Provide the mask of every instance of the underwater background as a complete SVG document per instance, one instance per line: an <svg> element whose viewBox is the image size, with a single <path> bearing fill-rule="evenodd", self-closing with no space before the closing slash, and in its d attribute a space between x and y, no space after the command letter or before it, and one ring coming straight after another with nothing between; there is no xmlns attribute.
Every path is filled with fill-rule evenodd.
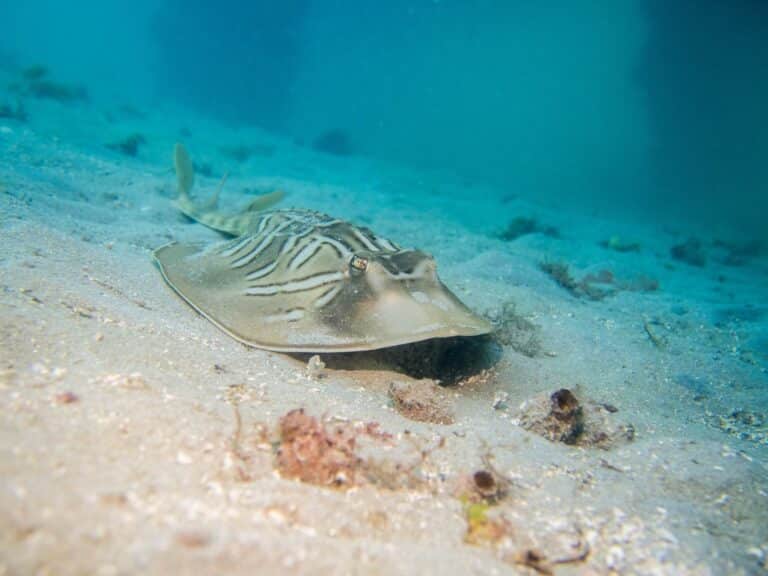
<svg viewBox="0 0 768 576"><path fill-rule="evenodd" d="M0 574L541 574L756 575L768 572L768 0L257 0L25 0L0 2ZM295 321L306 308L255 313L214 274L185 295L183 282L204 268L196 256L231 255L253 281L248 298L280 285L301 294L325 286L327 274L287 279L278 263L252 259L272 245L201 225L218 191L221 212L262 219L265 205L329 213L300 218L340 229L338 241L418 249L434 256L441 280L483 329L451 339L416 317L427 297L411 283L415 328L402 329L403 310L381 315L410 339L386 339L355 299L340 299L338 319L355 318L367 336L338 354L290 325L285 333L308 347L259 348L267 323ZM323 242L297 228L283 246L311 271ZM434 267L404 259L401 277L435 280ZM356 257L328 275L347 280L370 264ZM206 318L183 301L192 294L216 305ZM337 296L330 291L315 299L322 309Z"/></svg>
<svg viewBox="0 0 768 576"><path fill-rule="evenodd" d="M342 137L338 150L456 173L471 182L489 182L508 193L599 212L622 211L644 217L697 219L703 226L765 237L768 181L768 5L760 0L717 1L653 0L555 2L357 1L287 0L283 2L184 2L177 0L123 2L32 0L0 3L0 52L5 63L44 63L62 79L85 84L94 100L152 106L176 103L236 125L252 123L309 144L330 131Z"/></svg>

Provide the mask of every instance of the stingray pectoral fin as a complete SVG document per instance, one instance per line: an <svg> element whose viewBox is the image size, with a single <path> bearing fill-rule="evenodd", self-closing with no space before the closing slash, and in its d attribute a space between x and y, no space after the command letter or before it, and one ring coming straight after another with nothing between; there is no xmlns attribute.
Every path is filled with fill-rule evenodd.
<svg viewBox="0 0 768 576"><path fill-rule="evenodd" d="M362 350L378 347L376 342L361 341L358 336L338 331L320 321L307 303L296 295L290 294L261 297L247 294L249 283L241 269L232 267L231 260L221 256L221 243L216 245L171 243L154 251L154 258L167 282L181 298L226 333L245 344L274 351L301 352L343 351Z"/></svg>
<svg viewBox="0 0 768 576"><path fill-rule="evenodd" d="M257 321L260 310L253 309L254 302L240 295L244 291L243 282L239 275L233 274L226 261L214 252L210 244L180 243L172 243L156 249L154 257L165 280L181 298L224 331L241 340L258 345L263 344L257 341L258 335L251 333L253 324L244 327L246 319L251 318Z"/></svg>

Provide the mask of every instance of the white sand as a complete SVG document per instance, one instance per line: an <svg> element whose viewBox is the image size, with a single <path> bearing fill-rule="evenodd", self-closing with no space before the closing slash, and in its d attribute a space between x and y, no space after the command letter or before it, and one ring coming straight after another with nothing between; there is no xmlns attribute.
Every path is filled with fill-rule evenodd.
<svg viewBox="0 0 768 576"><path fill-rule="evenodd" d="M755 574L765 570L768 551L768 477L765 439L741 440L718 428L719 418L741 408L765 415L767 328L756 320L715 324L717 309L765 304L766 262L731 269L713 260L702 270L669 259L669 247L688 234L559 212L518 199L504 205L479 188L469 191L446 175L419 173L366 160L326 157L264 134L159 115L110 123L92 109L34 104L30 124L0 123L0 574L240 574L292 572L306 574L461 574L536 573L513 561L515 554L534 548L553 561L585 555L583 560L555 565L556 574ZM172 239L217 239L217 234L182 219L172 206L171 146L182 124L193 131L186 141L196 160L233 169L222 203L243 204L242 189L282 185L289 194L285 204L319 209L369 226L381 234L436 254L443 280L473 309L487 311L510 299L537 326L545 355L531 359L507 347L487 382L451 388L457 417L451 426L408 421L395 411L385 391L395 375L386 371L331 370L320 381L309 378L300 359L243 347L196 314L167 288L151 260L151 249ZM300 406L317 417L377 423L395 436L392 448L373 447L375 459L419 463L419 450L434 448L415 470L419 481L410 489L372 485L341 491L280 478L259 427L274 430L281 415ZM564 387L620 409L612 418L635 425L636 440L609 450L553 444L517 426L518 406L526 399ZM512 483L509 494L494 510L509 530L497 547L466 544L467 518L457 494L469 474L485 466L484 456ZM646 274L662 282L657 293L623 292L598 303L572 297L537 268L541 260L569 260L577 276L609 267L620 279ZM510 243L490 237L513 216L533 214L562 230L560 240L534 234ZM274 146L273 156L255 156L241 166L220 156L216 148L245 142ZM101 146L135 130L145 133L148 143L136 159L126 158ZM641 253L617 254L596 245L613 233L642 243ZM237 397L242 426L237 450L232 445L236 422L233 394ZM667 343L660 350L650 341L643 322ZM212 192L217 178L200 178L197 191ZM507 409L492 408L500 392L508 394Z"/></svg>

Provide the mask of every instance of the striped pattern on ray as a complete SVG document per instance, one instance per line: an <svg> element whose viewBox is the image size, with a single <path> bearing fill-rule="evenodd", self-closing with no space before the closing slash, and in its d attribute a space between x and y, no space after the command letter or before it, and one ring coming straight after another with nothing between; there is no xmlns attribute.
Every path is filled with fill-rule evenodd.
<svg viewBox="0 0 768 576"><path fill-rule="evenodd" d="M242 342L267 349L287 351L341 351L368 350L438 337L489 333L489 323L473 314L438 280L434 259L419 250L405 249L363 227L311 210L287 209L258 212L251 208L231 217L216 211L216 198L201 207L193 203L189 194L194 177L182 171L191 170L191 163L177 152L176 165L179 174L180 208L191 217L211 227L240 236L214 245L172 243L155 251L155 258L166 280L180 296L219 327Z"/></svg>

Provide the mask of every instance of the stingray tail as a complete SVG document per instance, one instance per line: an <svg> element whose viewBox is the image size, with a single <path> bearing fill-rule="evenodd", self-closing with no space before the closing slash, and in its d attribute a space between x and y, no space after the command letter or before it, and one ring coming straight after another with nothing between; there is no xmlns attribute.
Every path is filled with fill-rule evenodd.
<svg viewBox="0 0 768 576"><path fill-rule="evenodd" d="M264 210L280 201L284 196L284 192L279 190L260 196L250 202L239 214L226 214L218 211L218 202L221 191L227 178L226 173L211 198L200 204L195 204L191 196L195 178L193 164L185 147L181 143L176 143L174 151L174 163L177 180L178 196L176 202L179 209L188 217L218 231L237 236L248 232L257 218L257 212Z"/></svg>

